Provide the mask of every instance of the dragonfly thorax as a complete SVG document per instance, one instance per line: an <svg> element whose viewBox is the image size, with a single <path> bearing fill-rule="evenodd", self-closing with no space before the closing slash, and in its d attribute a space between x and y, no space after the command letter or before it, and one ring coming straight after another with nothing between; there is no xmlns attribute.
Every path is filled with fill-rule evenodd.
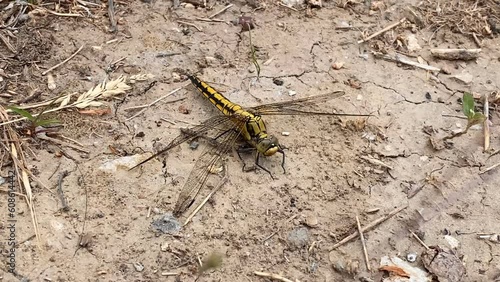
<svg viewBox="0 0 500 282"><path fill-rule="evenodd" d="M275 154L276 153L281 150L281 145L280 145L278 140L275 136L271 135L268 135L267 137L261 138L258 139L255 145L256 149L261 153L266 156L270 156Z"/></svg>

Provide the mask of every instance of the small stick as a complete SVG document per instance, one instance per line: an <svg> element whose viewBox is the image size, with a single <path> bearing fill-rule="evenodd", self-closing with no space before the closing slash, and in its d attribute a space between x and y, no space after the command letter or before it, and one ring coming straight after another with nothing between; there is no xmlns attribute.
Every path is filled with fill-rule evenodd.
<svg viewBox="0 0 500 282"><path fill-rule="evenodd" d="M191 26L195 28L199 31L202 31L201 28L200 28L194 24L192 23L182 21L178 20L177 21L178 23L183 24L189 26Z"/></svg>
<svg viewBox="0 0 500 282"><path fill-rule="evenodd" d="M198 17L195 19L199 21L212 22L227 22L225 21L220 19L216 19L202 18Z"/></svg>
<svg viewBox="0 0 500 282"><path fill-rule="evenodd" d="M369 223L369 224L362 228L362 232L366 232L370 230L394 216L394 215L407 208L408 204L403 206L399 207L390 212L386 215L379 218ZM358 237L359 236L359 232L354 232L340 241L340 242L336 243L330 250L331 251Z"/></svg>
<svg viewBox="0 0 500 282"><path fill-rule="evenodd" d="M178 273L174 272L162 272L161 275L164 276L175 276L179 275Z"/></svg>
<svg viewBox="0 0 500 282"><path fill-rule="evenodd" d="M364 256L365 260L366 267L368 271L371 271L371 267L370 267L368 254L367 252L365 240L361 226L358 215L357 217L356 215L356 221L359 234L363 249Z"/></svg>
<svg viewBox="0 0 500 282"><path fill-rule="evenodd" d="M378 165L382 166L391 170L393 170L393 167L390 166L386 164L379 160L371 158L365 156L361 156L361 159L363 159L371 163L371 164Z"/></svg>
<svg viewBox="0 0 500 282"><path fill-rule="evenodd" d="M56 65L43 72L42 75L45 75L51 71L57 68L66 63L74 57L83 49L84 45L82 45L78 50L69 57L63 61Z"/></svg>
<svg viewBox="0 0 500 282"><path fill-rule="evenodd" d="M67 17L83 17L83 15L79 14L63 13L59 13L52 11L48 9L44 9L51 14L58 16Z"/></svg>
<svg viewBox="0 0 500 282"><path fill-rule="evenodd" d="M483 123L484 141L484 150L485 152L489 150L490 146L490 136L489 117L489 105L488 94L484 94L484 102L483 113L485 117L485 119Z"/></svg>
<svg viewBox="0 0 500 282"><path fill-rule="evenodd" d="M208 17L208 19L211 19L224 12L233 6L233 4L230 4L228 5L219 11L215 13Z"/></svg>
<svg viewBox="0 0 500 282"><path fill-rule="evenodd" d="M471 60L476 59L481 51L481 49L431 49L430 51L433 56L440 59L449 60Z"/></svg>
<svg viewBox="0 0 500 282"><path fill-rule="evenodd" d="M392 29L406 21L406 18L403 18L397 22L390 25L377 32L376 32L364 39L358 41L357 43L360 44L366 42L375 37L391 29Z"/></svg>
<svg viewBox="0 0 500 282"><path fill-rule="evenodd" d="M295 8L284 4L282 2L278 2L278 5L283 7L287 8L296 12L297 12L299 11Z"/></svg>
<svg viewBox="0 0 500 282"><path fill-rule="evenodd" d="M426 248L426 250L430 250L430 249L413 231L410 231L412 235L422 246Z"/></svg>
<svg viewBox="0 0 500 282"><path fill-rule="evenodd" d="M59 197L61 201L62 206L62 210L66 212L69 211L69 207L68 205L62 189L62 183L64 178L68 175L68 171L65 170L60 174L58 182L58 186L57 190Z"/></svg>
<svg viewBox="0 0 500 282"><path fill-rule="evenodd" d="M228 178L225 176L219 183L209 194L196 208L188 217L184 223L183 226L186 226L191 220L199 211L213 195L214 194L227 182Z"/></svg>
<svg viewBox="0 0 500 282"><path fill-rule="evenodd" d="M144 108L129 118L126 119L126 121L128 121L140 115L146 111L149 108L160 101L173 94L180 90L188 85L187 83L187 85L180 87L174 90L159 98L148 104L140 106L140 107ZM138 107L133 107L136 108ZM127 110L126 108L125 110Z"/></svg>
<svg viewBox="0 0 500 282"><path fill-rule="evenodd" d="M286 278L276 274L263 272L255 271L254 274L258 276L262 277L271 278L269 279L285 282L295 282ZM297 279L296 282L299 282Z"/></svg>
<svg viewBox="0 0 500 282"><path fill-rule="evenodd" d="M116 32L117 30L117 25L115 17L114 0L108 0L108 13L111 26L110 32Z"/></svg>
<svg viewBox="0 0 500 282"><path fill-rule="evenodd" d="M428 65L415 62L407 58L406 56L399 54L392 56L388 54L384 54L377 52L373 52L374 56L388 61L397 62L408 65L420 68L428 71L439 72L442 70L439 68Z"/></svg>
<svg viewBox="0 0 500 282"><path fill-rule="evenodd" d="M67 142L62 141L58 139L47 136L45 133L37 133L36 136L37 138L55 143L60 145L69 147L82 152L89 154L90 152L87 150L83 148L72 144Z"/></svg>
<svg viewBox="0 0 500 282"><path fill-rule="evenodd" d="M467 119L467 117L460 115L443 114L442 114L443 117L450 117L462 119Z"/></svg>
<svg viewBox="0 0 500 282"><path fill-rule="evenodd" d="M487 168L483 171L479 172L480 175L485 173L498 167L499 165L500 167L500 163L498 163L496 164L491 166Z"/></svg>
<svg viewBox="0 0 500 282"><path fill-rule="evenodd" d="M477 36L473 31L472 36L473 34L473 38L477 46L480 48L482 47L481 41L480 41Z"/></svg>

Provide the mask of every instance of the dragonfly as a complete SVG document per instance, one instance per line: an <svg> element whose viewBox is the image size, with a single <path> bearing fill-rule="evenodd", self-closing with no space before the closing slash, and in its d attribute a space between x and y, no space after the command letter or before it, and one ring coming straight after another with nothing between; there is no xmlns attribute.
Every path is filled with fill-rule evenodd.
<svg viewBox="0 0 500 282"><path fill-rule="evenodd" d="M313 116L371 116L363 114L351 114L311 111L305 110L310 106L318 105L329 100L344 96L345 92L340 90L314 96L287 101L266 104L244 108L238 104L232 102L221 93L194 75L188 75L188 78L197 90L223 114L209 118L198 125L184 131L159 151L130 169L135 168L185 142L191 141L213 130L218 130L219 134L214 138L215 142L206 148L196 162L180 192L173 211L174 216L181 216L194 202L198 194L205 186L210 175L220 168L221 160L234 148L237 140L243 139L248 146L240 147L237 152L250 149L255 151L255 165L267 172L272 176L271 172L261 165L259 161L261 156L269 157L278 153L282 155L281 167L285 173L285 152L277 137L268 133L263 116L284 115Z"/></svg>

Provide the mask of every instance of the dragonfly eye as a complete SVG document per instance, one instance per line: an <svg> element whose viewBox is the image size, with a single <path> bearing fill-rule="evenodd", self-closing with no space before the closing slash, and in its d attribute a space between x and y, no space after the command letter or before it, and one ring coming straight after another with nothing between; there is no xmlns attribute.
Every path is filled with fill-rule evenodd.
<svg viewBox="0 0 500 282"><path fill-rule="evenodd" d="M270 136L268 137L260 140L256 146L260 153L261 152L264 156L269 156L273 155L280 150L280 146L278 141L276 137L274 136Z"/></svg>

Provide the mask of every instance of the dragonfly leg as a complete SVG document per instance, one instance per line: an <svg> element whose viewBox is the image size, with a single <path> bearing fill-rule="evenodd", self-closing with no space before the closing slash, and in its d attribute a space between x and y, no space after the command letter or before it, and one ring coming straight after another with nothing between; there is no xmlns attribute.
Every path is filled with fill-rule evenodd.
<svg viewBox="0 0 500 282"><path fill-rule="evenodd" d="M243 159L241 155L241 153L245 153L250 152L254 150L256 150L252 147L247 146L245 145L241 145L236 151L239 158L242 162L243 164L242 171L247 172L253 170L255 170L255 167L247 169L246 168L246 163Z"/></svg>
<svg viewBox="0 0 500 282"><path fill-rule="evenodd" d="M285 166L285 155L284 150L280 148L281 149L277 151L283 155L281 166L283 169L284 175L286 172L284 164Z"/></svg>
<svg viewBox="0 0 500 282"><path fill-rule="evenodd" d="M273 180L275 180L275 179L270 171L264 167L259 164L259 160L260 154L258 151L256 154L255 163L255 165L268 173Z"/></svg>

